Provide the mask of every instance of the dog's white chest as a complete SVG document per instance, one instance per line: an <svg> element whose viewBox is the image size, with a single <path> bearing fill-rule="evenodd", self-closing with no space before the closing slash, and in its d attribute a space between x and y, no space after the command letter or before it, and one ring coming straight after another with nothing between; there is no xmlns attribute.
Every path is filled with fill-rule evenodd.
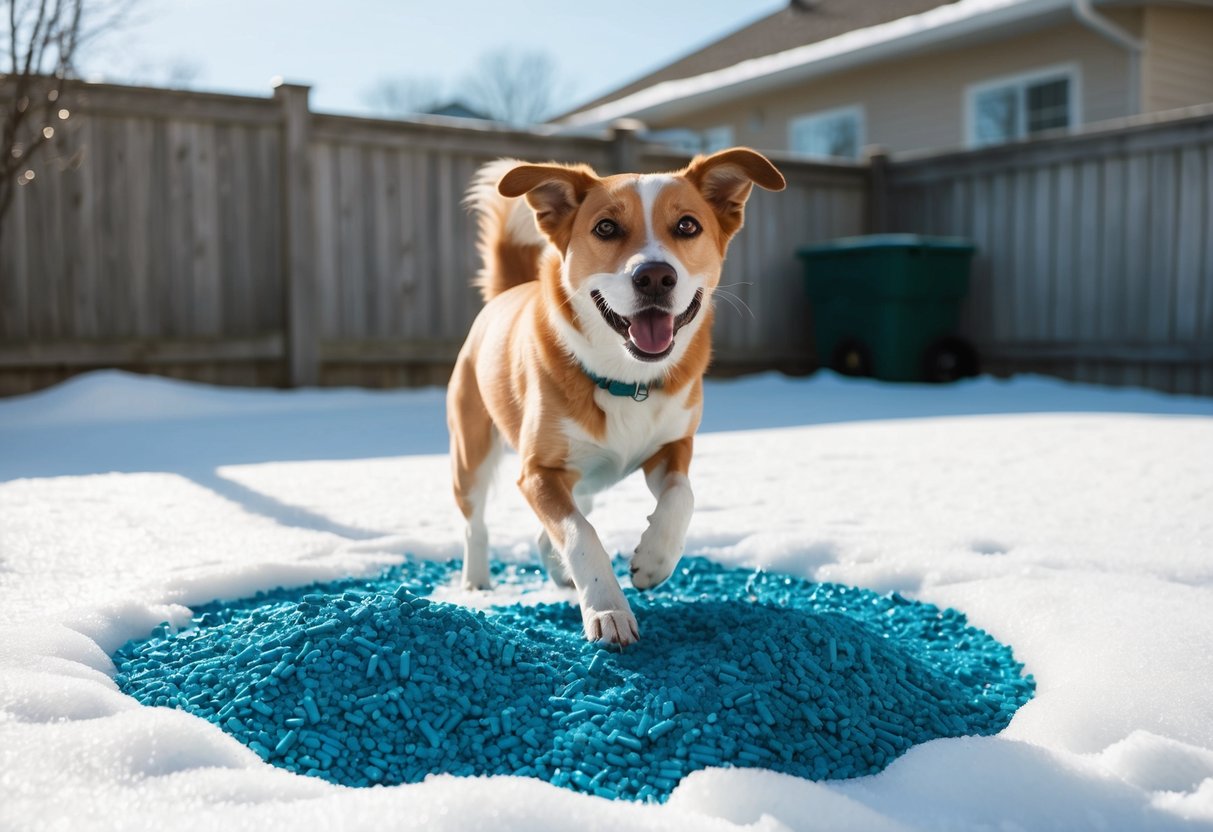
<svg viewBox="0 0 1213 832"><path fill-rule="evenodd" d="M606 415L606 429L602 440L591 437L576 422L565 423L569 446L569 466L581 474L575 490L580 493L593 494L617 482L636 470L662 446L686 435L695 413L686 406L690 391L689 387L675 395L654 392L646 401L638 402L630 398L614 396L603 390L596 391L596 402Z"/></svg>

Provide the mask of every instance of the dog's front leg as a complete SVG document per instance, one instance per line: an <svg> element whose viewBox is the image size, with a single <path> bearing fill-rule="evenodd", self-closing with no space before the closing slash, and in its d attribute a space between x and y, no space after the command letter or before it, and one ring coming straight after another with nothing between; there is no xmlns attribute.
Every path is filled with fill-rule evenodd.
<svg viewBox="0 0 1213 832"><path fill-rule="evenodd" d="M692 438L688 436L664 446L643 465L647 484L658 502L634 555L631 566L633 586L642 590L656 586L668 578L681 557L694 506L694 499L687 474L692 452Z"/></svg>
<svg viewBox="0 0 1213 832"><path fill-rule="evenodd" d="M638 640L638 626L611 567L610 558L594 529L577 506L571 491L577 475L566 469L546 467L524 461L519 487L544 526L551 541L564 557L564 563L578 593L582 613L585 636L588 640L628 645Z"/></svg>

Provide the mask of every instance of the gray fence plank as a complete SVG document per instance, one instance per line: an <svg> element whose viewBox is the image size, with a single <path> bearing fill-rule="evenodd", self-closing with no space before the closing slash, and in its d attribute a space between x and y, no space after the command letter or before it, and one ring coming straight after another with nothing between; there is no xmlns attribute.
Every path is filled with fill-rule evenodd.
<svg viewBox="0 0 1213 832"><path fill-rule="evenodd" d="M1076 199L1077 225L1076 257L1073 280L1074 284L1073 305L1070 324L1074 341L1089 341L1097 336L1103 266L1101 247L1101 225L1099 219L1102 205L1101 168L1098 160L1086 160L1079 165Z"/></svg>
<svg viewBox="0 0 1213 832"><path fill-rule="evenodd" d="M1196 338L1199 334L1200 287L1202 280L1202 245L1210 233L1209 223L1202 224L1202 219L1213 217L1213 206L1208 205L1211 197L1205 186L1204 160L1200 148L1187 147L1180 153L1175 253L1175 283L1170 312L1173 323L1172 336L1180 340ZM1193 378L1186 383L1190 387L1196 382Z"/></svg>
<svg viewBox="0 0 1213 832"><path fill-rule="evenodd" d="M1075 339L1076 296L1078 288L1076 257L1075 253L1080 243L1081 224L1078 220L1077 199L1081 196L1076 181L1076 164L1062 164L1056 170L1052 197L1056 206L1056 216L1051 220L1065 232L1052 234L1051 289L1050 314L1045 317L1049 325L1047 335L1053 341L1066 341Z"/></svg>

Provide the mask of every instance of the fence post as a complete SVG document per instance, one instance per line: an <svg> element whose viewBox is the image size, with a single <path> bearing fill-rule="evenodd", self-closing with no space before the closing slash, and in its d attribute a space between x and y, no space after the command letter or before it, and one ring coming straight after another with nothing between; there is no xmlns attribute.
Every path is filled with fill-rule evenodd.
<svg viewBox="0 0 1213 832"><path fill-rule="evenodd" d="M867 208L865 222L869 234L885 233L889 227L888 177L889 158L886 149L879 145L870 145L864 148L863 154L868 166L868 179Z"/></svg>
<svg viewBox="0 0 1213 832"><path fill-rule="evenodd" d="M638 171L640 162L640 144L639 133L645 129L644 124L638 120L625 118L617 120L611 124L610 138L612 143L610 153L610 159L614 174Z"/></svg>
<svg viewBox="0 0 1213 832"><path fill-rule="evenodd" d="M282 108L281 185L285 306L285 343L288 384L293 387L318 385L319 381L319 336L318 293L314 260L311 249L312 227L312 181L310 163L310 136L309 85L281 83L275 88L274 98Z"/></svg>

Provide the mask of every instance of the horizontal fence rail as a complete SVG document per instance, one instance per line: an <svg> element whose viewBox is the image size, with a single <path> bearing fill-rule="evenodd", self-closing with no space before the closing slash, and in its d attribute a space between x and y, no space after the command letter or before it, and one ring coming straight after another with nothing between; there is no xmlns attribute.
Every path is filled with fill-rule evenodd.
<svg viewBox="0 0 1213 832"><path fill-rule="evenodd" d="M634 131L575 137L444 118L393 121L311 113L307 88L284 84L271 99L101 85L79 85L66 97L72 113L34 162L36 180L21 187L0 232L0 394L26 392L94 367L119 367L225 384L386 386L443 383L481 300L469 283L477 268L473 224L461 200L477 167L497 157L586 162L602 172L677 170L689 159L644 143ZM962 326L993 372L1039 371L1086 380L1213 395L1213 111L975 151L851 164L826 164L775 155L789 188L777 195L756 189L747 209L746 227L731 245L717 304L714 366L721 372L773 369L805 372L815 366L811 318L798 246L877 230L970 236L979 247Z"/></svg>

